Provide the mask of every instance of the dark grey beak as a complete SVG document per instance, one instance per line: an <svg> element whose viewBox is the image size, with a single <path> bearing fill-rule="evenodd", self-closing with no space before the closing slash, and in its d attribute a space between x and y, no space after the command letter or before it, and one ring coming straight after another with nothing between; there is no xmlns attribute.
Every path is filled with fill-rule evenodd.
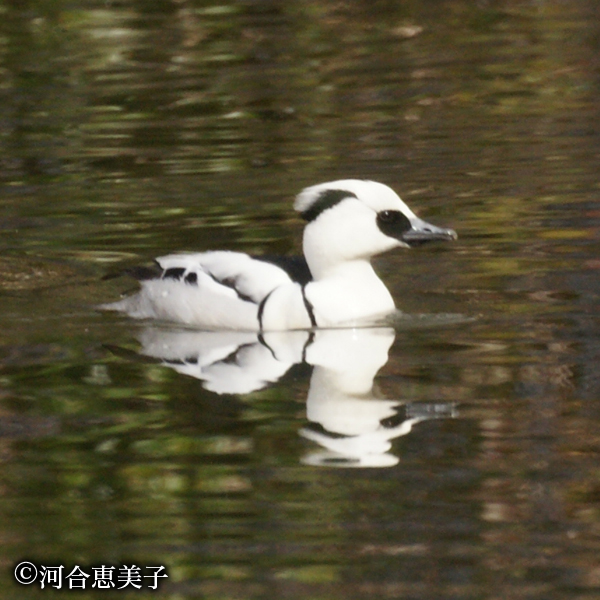
<svg viewBox="0 0 600 600"><path fill-rule="evenodd" d="M400 240L411 246L421 245L428 242L441 240L452 241L456 240L458 236L454 230L445 228L441 228L430 224L420 219L411 219L411 228L404 232L401 236Z"/></svg>

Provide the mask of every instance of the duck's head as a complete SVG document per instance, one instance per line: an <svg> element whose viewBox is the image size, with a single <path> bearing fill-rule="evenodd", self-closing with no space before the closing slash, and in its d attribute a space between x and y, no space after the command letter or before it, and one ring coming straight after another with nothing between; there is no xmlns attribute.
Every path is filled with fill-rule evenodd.
<svg viewBox="0 0 600 600"><path fill-rule="evenodd" d="M349 179L324 183L306 188L297 197L294 207L307 222L304 234L304 251L311 269L329 266L349 261L366 259L396 247L409 247L437 240L453 240L457 238L455 231L432 225L418 218L390 187L373 181Z"/></svg>

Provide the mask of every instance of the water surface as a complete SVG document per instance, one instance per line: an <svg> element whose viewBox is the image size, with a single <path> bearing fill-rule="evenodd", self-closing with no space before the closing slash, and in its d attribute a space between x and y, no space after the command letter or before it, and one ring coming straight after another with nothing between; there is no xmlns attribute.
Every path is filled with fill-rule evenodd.
<svg viewBox="0 0 600 600"><path fill-rule="evenodd" d="M308 3L294 6L279 2L54 2L32 1L1 6L0 85L1 377L0 576L6 598L91 594L69 589L65 578L60 593L15 583L12 565L26 559L37 565L90 568L101 565L165 566L168 573L156 593L169 598L594 598L600 589L600 411L598 287L600 211L599 16L595 2L557 1ZM116 298L135 284L122 279L101 280L104 274L180 249L230 248L255 253L298 252L302 225L290 208L294 196L303 186L340 177L369 177L391 185L424 219L458 230L457 243L393 252L377 259L377 267L407 318L392 328L322 335L312 341L310 365L302 364L303 337L278 340L288 360L272 362L250 339L224 339L98 313L93 306ZM208 347L223 362L197 378L199 360ZM131 587L95 592L107 597L145 594Z"/></svg>

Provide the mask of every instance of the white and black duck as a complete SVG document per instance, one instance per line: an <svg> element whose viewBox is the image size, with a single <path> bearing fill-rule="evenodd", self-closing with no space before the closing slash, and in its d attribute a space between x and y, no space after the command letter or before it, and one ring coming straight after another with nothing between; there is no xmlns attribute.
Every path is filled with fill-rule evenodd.
<svg viewBox="0 0 600 600"><path fill-rule="evenodd" d="M253 257L243 253L225 251L173 254L156 259L156 269L143 269L136 271L141 283L140 292L101 308L124 312L133 317L159 319L214 330L277 331L348 326L372 323L395 310L394 299L369 262L372 257L397 247L409 247L435 240L454 240L457 236L453 230L434 226L418 218L390 187L373 181L349 179L325 183L306 188L297 197L294 206L306 222L303 239L304 257L289 258Z"/></svg>

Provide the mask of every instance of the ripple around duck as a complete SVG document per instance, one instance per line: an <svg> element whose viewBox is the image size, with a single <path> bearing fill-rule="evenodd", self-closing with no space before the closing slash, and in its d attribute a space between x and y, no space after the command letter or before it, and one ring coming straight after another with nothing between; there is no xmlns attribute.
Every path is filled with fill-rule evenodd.
<svg viewBox="0 0 600 600"><path fill-rule="evenodd" d="M397 311L384 319L382 324L393 326L395 330L400 332L415 329L424 329L465 324L474 322L478 319L478 315L466 315L455 313L432 313L408 314L401 311Z"/></svg>

